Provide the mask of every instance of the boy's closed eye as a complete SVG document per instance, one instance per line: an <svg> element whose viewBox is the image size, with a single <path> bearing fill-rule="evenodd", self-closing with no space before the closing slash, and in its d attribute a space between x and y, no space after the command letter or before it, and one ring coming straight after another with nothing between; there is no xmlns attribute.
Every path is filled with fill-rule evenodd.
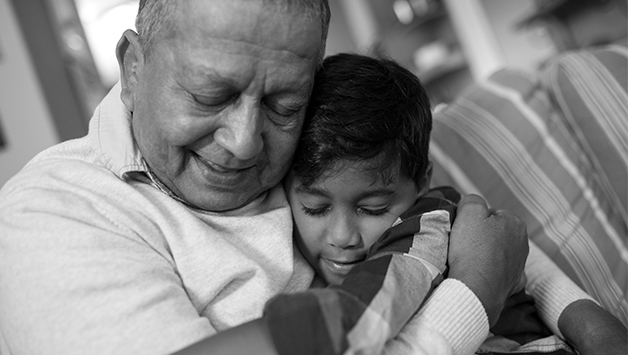
<svg viewBox="0 0 628 355"><path fill-rule="evenodd" d="M331 207L332 206L328 205L321 207L311 208L304 206L306 205L301 205L301 208L304 214L305 214L312 217L321 217L326 215L331 211Z"/></svg>
<svg viewBox="0 0 628 355"><path fill-rule="evenodd" d="M326 215L331 212L332 206L328 205L320 207L313 207L315 208L308 207L302 204L301 208L304 214L314 217L321 217ZM390 211L388 205L383 207L378 207L374 208L368 207L356 207L356 213L375 217L384 215Z"/></svg>

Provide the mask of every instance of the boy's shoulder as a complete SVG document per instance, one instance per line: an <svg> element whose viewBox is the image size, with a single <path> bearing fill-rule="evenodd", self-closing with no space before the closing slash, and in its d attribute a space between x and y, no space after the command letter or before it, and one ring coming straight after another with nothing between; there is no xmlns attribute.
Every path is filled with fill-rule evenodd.
<svg viewBox="0 0 628 355"><path fill-rule="evenodd" d="M434 188L430 189L427 193L418 199L425 198L431 198L442 199L448 201L456 206L458 204L461 198L461 194L457 190L452 187L448 186L441 186Z"/></svg>
<svg viewBox="0 0 628 355"><path fill-rule="evenodd" d="M453 188L448 186L434 188L429 190L426 194L419 196L414 205L400 216L400 220L406 220L409 218L429 212L437 210L447 210L453 218L455 215L456 207L461 198L461 194Z"/></svg>

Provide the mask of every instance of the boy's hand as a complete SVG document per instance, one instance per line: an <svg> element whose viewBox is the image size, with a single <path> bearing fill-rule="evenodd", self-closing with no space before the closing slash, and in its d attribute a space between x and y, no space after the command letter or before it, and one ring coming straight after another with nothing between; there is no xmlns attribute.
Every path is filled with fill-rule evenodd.
<svg viewBox="0 0 628 355"><path fill-rule="evenodd" d="M529 250L526 227L523 221L516 216L505 211L495 211L488 208L485 200L478 195L468 195L463 197L458 206L456 218L450 235L449 258L449 277L459 280L472 290L484 306L491 326L495 324L509 296L522 289L525 284L524 266Z"/></svg>
<svg viewBox="0 0 628 355"><path fill-rule="evenodd" d="M618 319L590 300L578 300L567 306L560 316L558 322L558 327L569 343L573 345L578 351L580 355L624 355L628 353L628 330Z"/></svg>

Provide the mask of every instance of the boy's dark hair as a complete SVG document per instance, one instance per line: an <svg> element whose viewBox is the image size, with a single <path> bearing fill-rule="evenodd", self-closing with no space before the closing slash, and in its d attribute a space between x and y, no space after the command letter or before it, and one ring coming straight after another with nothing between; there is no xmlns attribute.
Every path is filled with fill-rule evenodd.
<svg viewBox="0 0 628 355"><path fill-rule="evenodd" d="M338 164L346 161L364 163L364 168L376 171L384 183L388 183L401 174L412 179L419 184L428 166L428 151L432 120L429 99L420 81L415 75L392 60L378 59L360 55L343 53L326 58L317 74L300 141L293 163L293 170L304 186L309 186L322 177L339 172L343 166Z"/></svg>

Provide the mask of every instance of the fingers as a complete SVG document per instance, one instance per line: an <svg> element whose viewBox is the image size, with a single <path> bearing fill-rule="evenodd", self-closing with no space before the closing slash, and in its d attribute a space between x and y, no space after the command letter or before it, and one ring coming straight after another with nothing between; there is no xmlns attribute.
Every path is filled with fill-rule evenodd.
<svg viewBox="0 0 628 355"><path fill-rule="evenodd" d="M502 209L489 208L489 211L490 215L495 215L500 216L507 215L510 213L506 210Z"/></svg>
<svg viewBox="0 0 628 355"><path fill-rule="evenodd" d="M482 197L476 194L468 194L463 197L458 205L458 210L464 209L467 210L474 210L472 211L467 211L464 213L477 213L480 211L485 211L485 216L487 217L491 215L511 215L507 210L501 209L489 208L486 200Z"/></svg>
<svg viewBox="0 0 628 355"><path fill-rule="evenodd" d="M475 194L466 194L468 195L464 195L459 203L459 207L464 206L473 206L482 207L486 209L488 209L486 200L480 196Z"/></svg>
<svg viewBox="0 0 628 355"><path fill-rule="evenodd" d="M523 220L509 211L502 209L489 208L485 199L477 195L465 195L459 204L456 217L450 235L449 260L449 276L465 283L478 297L485 307L490 323L496 321L507 298L524 287L526 282L524 271L525 261L529 251L526 226Z"/></svg>
<svg viewBox="0 0 628 355"><path fill-rule="evenodd" d="M485 218L491 214L485 199L478 195L474 194L466 194L461 200L458 205L457 212L458 218L462 215L472 215L478 217Z"/></svg>

